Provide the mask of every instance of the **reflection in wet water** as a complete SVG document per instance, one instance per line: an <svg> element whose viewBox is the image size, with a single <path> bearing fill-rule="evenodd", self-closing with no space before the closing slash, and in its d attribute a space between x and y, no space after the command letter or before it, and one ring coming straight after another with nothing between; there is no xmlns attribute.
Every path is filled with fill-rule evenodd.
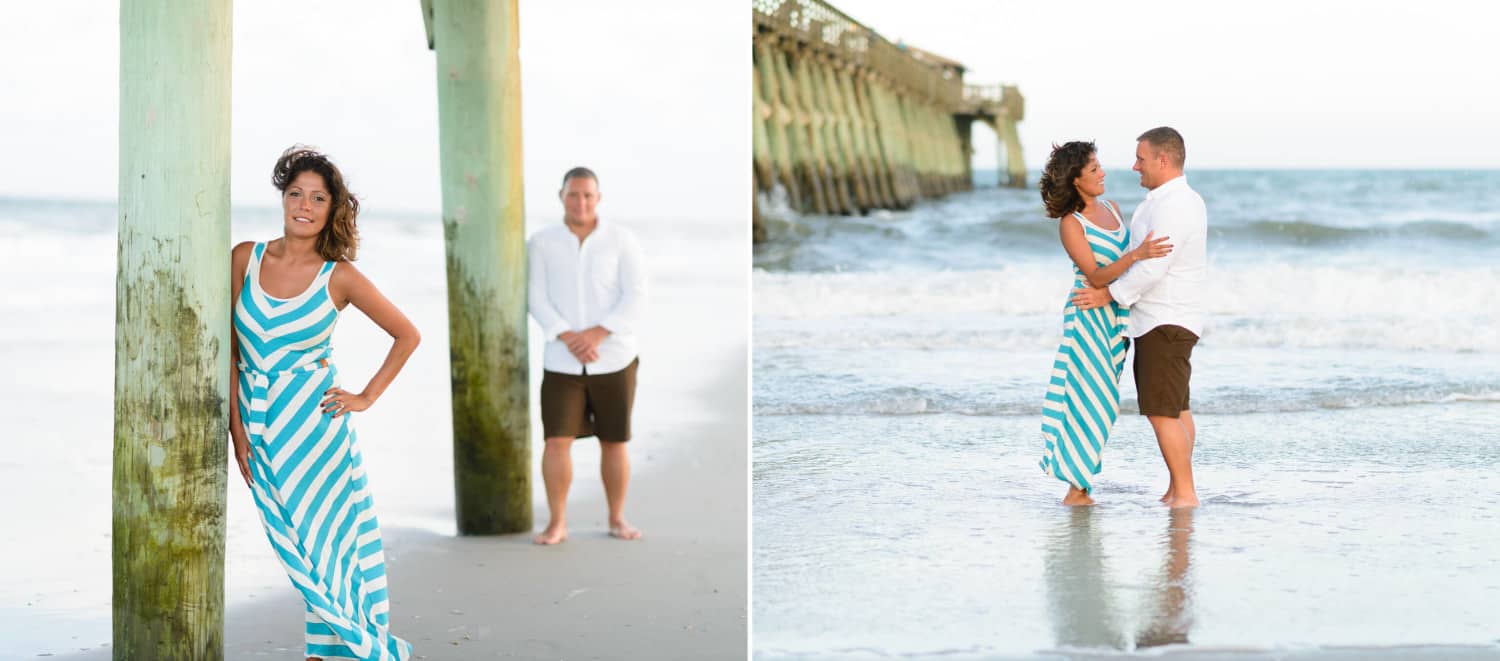
<svg viewBox="0 0 1500 661"><path fill-rule="evenodd" d="M1164 549L1163 574L1160 579L1152 582L1149 596L1152 603L1144 610L1150 618L1136 637L1136 647L1142 648L1189 643L1188 634L1192 622L1190 604L1192 592L1189 588L1190 544L1195 508L1170 509L1167 531L1163 543Z"/></svg>
<svg viewBox="0 0 1500 661"><path fill-rule="evenodd" d="M1074 507L1062 521L1062 526L1054 532L1045 557L1045 573L1048 590L1048 606L1056 643L1059 647L1104 647L1125 649L1127 640L1115 619L1119 610L1113 605L1113 597L1105 581L1105 555L1100 533L1095 527L1096 507Z"/></svg>
<svg viewBox="0 0 1500 661"><path fill-rule="evenodd" d="M1071 509L1051 538L1044 563L1049 612L1056 645L1061 648L1108 648L1124 650L1188 643L1191 624L1190 540L1193 529L1193 509L1167 509L1167 527L1160 546L1162 558L1159 575L1147 578L1145 597L1148 602L1142 610L1145 620L1132 640L1125 632L1116 603L1124 599L1118 592L1123 582L1109 579L1106 569L1107 547L1095 520L1104 515L1095 507L1077 507Z"/></svg>

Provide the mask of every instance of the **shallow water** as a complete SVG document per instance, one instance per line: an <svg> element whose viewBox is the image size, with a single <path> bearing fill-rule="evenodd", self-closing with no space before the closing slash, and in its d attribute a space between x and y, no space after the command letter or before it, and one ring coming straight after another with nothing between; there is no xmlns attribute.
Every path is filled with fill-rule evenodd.
<svg viewBox="0 0 1500 661"><path fill-rule="evenodd" d="M1033 191L981 190L859 219L811 217L771 223L777 234L756 252L754 291L753 639L756 656L866 657L919 656L1050 658L1058 654L1291 652L1402 646L1443 659L1444 645L1477 645L1477 655L1500 654L1500 375L1494 330L1500 317L1492 242L1500 228L1495 199L1500 173L1190 172L1210 211L1209 323L1194 353L1193 408L1199 431L1194 463L1202 508L1173 512L1156 503L1167 477L1149 427L1134 411L1134 381L1126 370L1122 416L1106 448L1094 508L1073 511L1057 504L1067 486L1040 472L1040 411L1072 271ZM1110 193L1129 214L1141 197L1128 173L1110 173Z"/></svg>

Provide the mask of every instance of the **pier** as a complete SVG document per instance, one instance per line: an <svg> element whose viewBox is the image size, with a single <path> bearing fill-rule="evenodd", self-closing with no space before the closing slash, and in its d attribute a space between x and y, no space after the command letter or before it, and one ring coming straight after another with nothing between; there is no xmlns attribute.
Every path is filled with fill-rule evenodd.
<svg viewBox="0 0 1500 661"><path fill-rule="evenodd" d="M1005 158L999 185L1025 187L1025 169L1015 127L1024 117L1024 99L1015 85L965 85L963 64L915 47L891 42L822 0L753 0L753 173L756 192L765 194L780 186L794 212L828 215L858 215L874 209L905 209L921 198L933 198L972 188L972 125L977 120L993 128ZM764 239L757 193L754 207L755 241Z"/></svg>

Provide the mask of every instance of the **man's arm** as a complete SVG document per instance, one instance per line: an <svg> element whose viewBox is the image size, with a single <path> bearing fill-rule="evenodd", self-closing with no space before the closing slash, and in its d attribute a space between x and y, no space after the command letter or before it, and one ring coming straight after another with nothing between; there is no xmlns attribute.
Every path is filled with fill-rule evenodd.
<svg viewBox="0 0 1500 661"><path fill-rule="evenodd" d="M547 293L546 267L541 250L534 238L528 245L528 311L541 327L547 340L557 339L564 333L570 330L570 324L552 305Z"/></svg>
<svg viewBox="0 0 1500 661"><path fill-rule="evenodd" d="M600 326L612 333L628 333L633 332L644 307L647 285L644 255L633 234L621 233L621 255L619 260L621 295L615 305L600 322Z"/></svg>

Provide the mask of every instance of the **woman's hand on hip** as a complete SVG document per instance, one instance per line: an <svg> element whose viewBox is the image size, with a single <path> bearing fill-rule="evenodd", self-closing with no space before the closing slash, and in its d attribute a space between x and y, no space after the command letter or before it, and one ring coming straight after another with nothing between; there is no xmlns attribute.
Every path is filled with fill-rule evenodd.
<svg viewBox="0 0 1500 661"><path fill-rule="evenodd" d="M324 392L325 398L321 404L324 412L336 417L348 412L363 411L369 408L373 402L369 398L362 394L351 393L340 388L332 388Z"/></svg>

